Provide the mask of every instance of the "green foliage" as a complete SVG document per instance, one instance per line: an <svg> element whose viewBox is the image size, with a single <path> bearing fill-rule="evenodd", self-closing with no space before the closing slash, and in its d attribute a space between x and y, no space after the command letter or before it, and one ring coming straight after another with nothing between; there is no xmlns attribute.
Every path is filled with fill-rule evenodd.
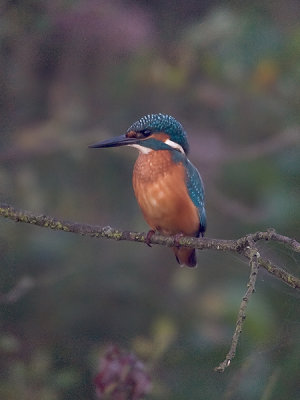
<svg viewBox="0 0 300 400"><path fill-rule="evenodd" d="M208 220L208 237L237 238L242 233L273 227L282 233L299 239L300 195L299 141L300 7L296 0L273 2L222 2L216 3L188 1L170 8L170 2L135 2L35 1L2 3L0 21L0 116L0 199L27 209L65 219L135 230L147 230L131 190L131 171L135 156L132 149L88 151L87 146L95 141L125 133L129 125L143 115L159 112L172 115L182 123L189 136L191 160L199 169L205 183ZM257 291L252 297L236 358L224 375L218 375L212 370L224 357L229 346L239 305L246 288L250 268L238 257L206 251L198 254L198 270L180 270L168 249L128 243L89 239L0 220L0 291L1 313L0 354L0 398L11 400L24 399L85 399L94 397L93 377L97 374L98 358L107 344L113 343L137 354L147 364L153 383L150 399L269 399L296 398L298 394L299 304L292 291L260 272ZM264 247L261 251L299 276L300 259L279 247Z"/></svg>

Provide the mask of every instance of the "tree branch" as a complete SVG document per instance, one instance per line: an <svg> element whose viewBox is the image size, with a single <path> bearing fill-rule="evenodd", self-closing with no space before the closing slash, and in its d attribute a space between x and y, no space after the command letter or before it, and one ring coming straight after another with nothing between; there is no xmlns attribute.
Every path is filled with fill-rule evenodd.
<svg viewBox="0 0 300 400"><path fill-rule="evenodd" d="M142 233L115 229L109 226L104 227L67 221L44 215L36 215L27 211L16 209L9 205L0 203L0 216L7 218L16 222L21 222L55 230L74 233L91 237L131 241L146 243L147 239L147 233ZM236 240L231 240L204 238L184 237L177 238L155 234L149 240L150 243L169 247L173 247L177 245L184 247L195 248L200 250L209 249L238 253L249 259L249 242L255 243L261 240L278 242L287 245L296 252L300 252L300 243L294 239L278 234L272 228L267 231L249 234ZM296 289L300 289L300 279L273 264L268 260L259 255L257 258L258 265L264 268L267 272L276 277L291 287Z"/></svg>
<svg viewBox="0 0 300 400"><path fill-rule="evenodd" d="M249 262L251 269L249 280L247 286L247 290L241 302L236 323L235 331L233 335L230 349L226 356L224 361L219 364L215 369L216 372L224 372L225 369L230 366L230 364L236 353L236 350L244 322L246 318L246 309L249 301L251 297L255 290L255 286L259 268L258 263L259 254L256 249L253 242L251 247L249 250L249 256L250 262Z"/></svg>
<svg viewBox="0 0 300 400"><path fill-rule="evenodd" d="M119 240L135 241L135 242L156 244L171 247L178 246L194 248L201 250L210 249L221 251L234 252L242 255L249 260L249 264L251 269L247 290L241 302L238 314L235 331L233 335L230 349L224 360L214 371L223 372L230 364L235 355L239 339L246 316L246 309L251 296L254 291L259 267L263 268L270 274L276 277L289 286L295 289L300 289L300 279L283 269L275 265L269 260L261 256L255 244L259 241L274 241L288 246L294 251L300 253L300 243L294 239L276 233L274 229L269 229L268 231L249 234L236 240L231 240L203 238L182 237L178 238L156 234L147 239L147 234L135 232L118 230L108 226L102 227L94 225L82 224L66 221L43 215L36 215L30 212L16 209L9 205L4 204L0 204L0 216L7 218L16 222L22 222L59 231L69 232L92 237Z"/></svg>

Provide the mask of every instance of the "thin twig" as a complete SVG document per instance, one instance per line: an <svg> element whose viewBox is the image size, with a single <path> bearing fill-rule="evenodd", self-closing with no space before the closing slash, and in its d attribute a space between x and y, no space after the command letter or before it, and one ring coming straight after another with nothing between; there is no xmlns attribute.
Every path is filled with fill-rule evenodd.
<svg viewBox="0 0 300 400"><path fill-rule="evenodd" d="M255 290L255 285L259 268L258 263L258 259L259 255L256 248L254 247L249 249L249 256L250 260L249 265L250 263L251 270L246 292L241 302L236 323L236 327L233 335L230 349L226 356L224 361L219 364L214 370L218 372L223 372L228 367L235 356L238 343L239 339L246 317L246 311L248 303L251 297Z"/></svg>
<svg viewBox="0 0 300 400"><path fill-rule="evenodd" d="M248 241L249 239L255 242L259 241L260 240L272 240L280 243L285 244L292 248L295 252L300 252L300 243L298 242L294 239L277 233L275 230L270 228L265 232L257 232L253 234L248 235L240 239L239 240L240 243L244 242L244 243Z"/></svg>

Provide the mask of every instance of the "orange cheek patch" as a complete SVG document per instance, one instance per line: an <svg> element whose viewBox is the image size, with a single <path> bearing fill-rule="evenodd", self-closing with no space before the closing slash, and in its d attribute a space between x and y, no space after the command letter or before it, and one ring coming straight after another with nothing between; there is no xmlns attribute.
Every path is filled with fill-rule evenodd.
<svg viewBox="0 0 300 400"><path fill-rule="evenodd" d="M135 138L137 135L135 131L130 131L126 133L126 137L131 138Z"/></svg>
<svg viewBox="0 0 300 400"><path fill-rule="evenodd" d="M151 137L157 140L164 142L168 139L170 139L170 136L165 133L161 132L158 132L153 134L149 137Z"/></svg>

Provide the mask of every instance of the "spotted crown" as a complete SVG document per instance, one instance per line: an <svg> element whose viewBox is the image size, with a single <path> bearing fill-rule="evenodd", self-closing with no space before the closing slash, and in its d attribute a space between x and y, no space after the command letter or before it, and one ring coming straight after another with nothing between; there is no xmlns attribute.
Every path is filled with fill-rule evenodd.
<svg viewBox="0 0 300 400"><path fill-rule="evenodd" d="M187 135L182 126L174 117L164 114L158 113L160 114L150 114L145 116L141 118L133 124L128 128L127 132L132 131L138 132L148 130L153 133L158 132L164 132L169 135L171 140L179 144L187 155L189 149L189 145L187 139Z"/></svg>

